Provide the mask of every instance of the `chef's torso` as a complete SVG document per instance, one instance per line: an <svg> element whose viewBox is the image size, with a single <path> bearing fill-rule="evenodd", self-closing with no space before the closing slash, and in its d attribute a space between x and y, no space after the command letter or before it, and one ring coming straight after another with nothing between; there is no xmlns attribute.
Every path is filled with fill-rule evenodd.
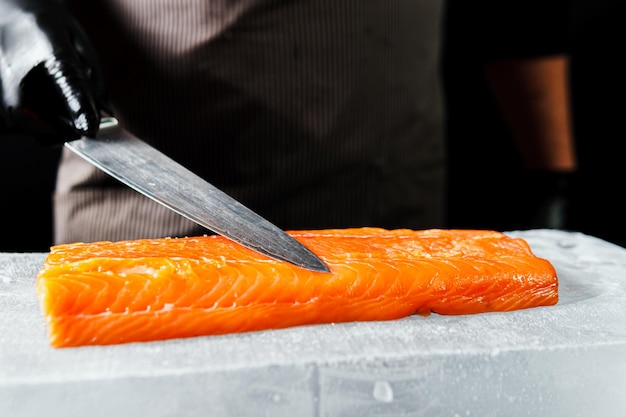
<svg viewBox="0 0 626 417"><path fill-rule="evenodd" d="M444 159L440 86L438 71L441 0L401 1L325 0L295 1L243 0L99 0L78 15L99 50L116 116L132 132L285 229L366 226L426 228L441 226ZM58 177L56 242L201 234L205 231L114 181L69 153L64 154Z"/></svg>

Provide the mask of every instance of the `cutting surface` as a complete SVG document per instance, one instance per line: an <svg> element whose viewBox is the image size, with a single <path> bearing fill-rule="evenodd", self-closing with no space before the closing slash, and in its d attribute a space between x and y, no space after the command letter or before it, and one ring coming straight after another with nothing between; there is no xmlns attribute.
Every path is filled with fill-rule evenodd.
<svg viewBox="0 0 626 417"><path fill-rule="evenodd" d="M39 310L34 290L35 277L47 254L0 254L0 416L115 416L136 415L165 416L338 416L389 415L428 416L519 416L534 415L567 416L622 416L626 405L626 292L626 250L590 236L548 229L508 233L527 239L536 254L551 260L560 278L560 302L555 306L511 312L460 316L415 316L396 321L307 326L281 330L112 346L57 349L48 346L44 319Z"/></svg>

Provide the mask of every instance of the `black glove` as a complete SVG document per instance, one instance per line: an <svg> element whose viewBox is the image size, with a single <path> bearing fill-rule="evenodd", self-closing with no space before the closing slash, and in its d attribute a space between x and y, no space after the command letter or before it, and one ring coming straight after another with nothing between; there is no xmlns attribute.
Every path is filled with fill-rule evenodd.
<svg viewBox="0 0 626 417"><path fill-rule="evenodd" d="M108 111L105 91L96 56L85 34L62 4L56 0L0 0L0 94L2 101L0 108L0 130L13 133L25 133L36 136L40 141L47 143L59 143L86 135L94 135L99 127L101 110Z"/></svg>
<svg viewBox="0 0 626 417"><path fill-rule="evenodd" d="M570 216L569 214L576 173L568 172L542 171L538 171L529 173L529 182L533 191L533 197L532 202L535 207L531 207L532 216L530 223L530 228L569 229Z"/></svg>

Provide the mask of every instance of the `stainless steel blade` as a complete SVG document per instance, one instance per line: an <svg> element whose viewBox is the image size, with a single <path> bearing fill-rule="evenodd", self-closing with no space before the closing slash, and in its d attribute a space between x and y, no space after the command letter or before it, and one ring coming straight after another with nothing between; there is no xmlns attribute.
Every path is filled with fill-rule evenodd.
<svg viewBox="0 0 626 417"><path fill-rule="evenodd" d="M328 267L314 254L307 248L282 230L195 174L151 146L130 134L121 127L114 118L105 118L96 138L84 138L65 143L66 147L118 180L146 196L204 227L253 250L275 259L289 262L306 269L321 272L329 272Z"/></svg>

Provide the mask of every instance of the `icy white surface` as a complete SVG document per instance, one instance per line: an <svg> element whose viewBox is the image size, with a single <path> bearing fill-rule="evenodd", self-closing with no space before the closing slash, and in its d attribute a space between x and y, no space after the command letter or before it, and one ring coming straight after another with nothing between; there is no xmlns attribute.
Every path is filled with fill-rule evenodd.
<svg viewBox="0 0 626 417"><path fill-rule="evenodd" d="M557 305L513 312L458 316L416 316L396 321L309 326L281 330L113 346L55 349L48 346L45 325L35 297L33 281L47 254L0 254L0 417L37 416L178 416L359 416L381 415L466 417L471 416L583 416L624 417L626 408L626 250L590 236L548 229L508 233L528 240L536 254L553 262L560 277L560 300Z"/></svg>

